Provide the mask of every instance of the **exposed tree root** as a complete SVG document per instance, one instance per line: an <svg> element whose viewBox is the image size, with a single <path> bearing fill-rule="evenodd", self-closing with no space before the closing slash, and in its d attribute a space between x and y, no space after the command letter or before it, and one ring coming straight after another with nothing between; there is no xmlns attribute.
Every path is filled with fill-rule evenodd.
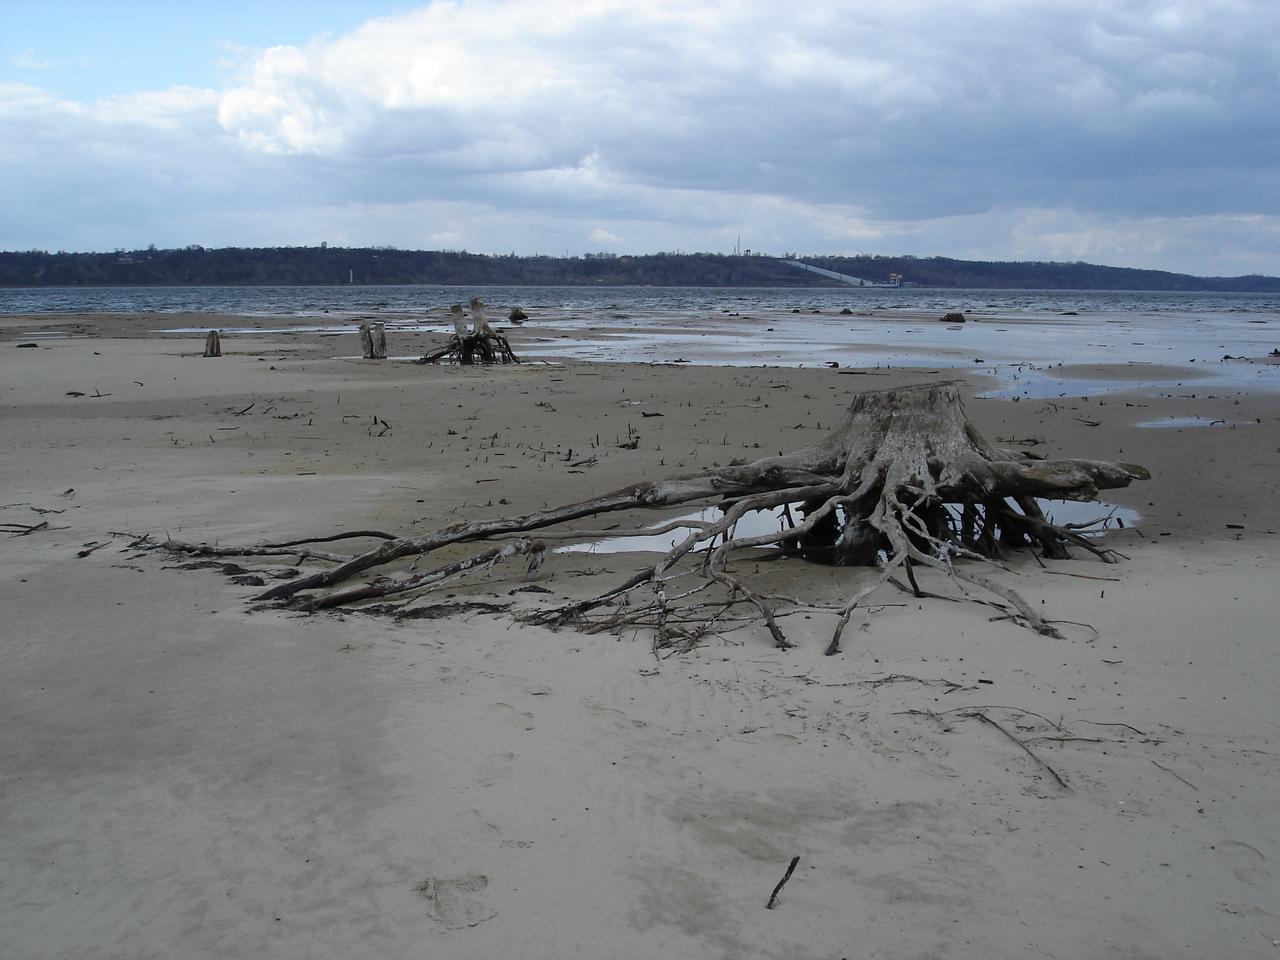
<svg viewBox="0 0 1280 960"><path fill-rule="evenodd" d="M414 362L420 364L444 362L456 362L464 365L483 364L504 364L521 363L504 336L496 331L491 331L486 334L477 333L460 336L456 334L442 347L428 353Z"/></svg>
<svg viewBox="0 0 1280 960"><path fill-rule="evenodd" d="M421 364L434 363L446 360L466 365L504 363L519 363L506 338L490 326L485 316L485 304L477 297L473 297L470 303L471 315L471 329L464 322L461 304L451 305L451 318L456 332L444 346L425 355L415 362Z"/></svg>
<svg viewBox="0 0 1280 960"><path fill-rule="evenodd" d="M270 588L255 599L308 610L334 608L436 586L515 557L527 556L532 577L548 555L544 541L526 536L538 530L547 540L598 535L565 526L605 513L711 502L720 509L718 517L669 520L655 530L685 532L656 562L596 596L521 615L526 622L587 630L636 628L653 630L655 649L687 649L711 633L751 617L763 624L778 647L792 646L778 622L796 605L767 594L729 570L730 560L745 549L770 546L813 562L878 567L880 572L831 613L837 619L827 653L836 652L850 617L886 581L921 597L940 595L922 590L915 574L926 569L958 586L966 599L994 606L1006 617L1049 637L1060 635L1018 592L980 570L984 564L1001 571L1000 558L1011 548L1037 547L1046 558L1066 559L1069 547L1081 547L1104 562L1116 562L1120 555L1089 540L1076 525L1057 525L1046 518L1035 499L1095 500L1099 491L1150 477L1146 469L1132 464L1078 459L1050 461L990 445L966 419L956 384L943 382L854 394L843 421L818 442L799 451L746 464L636 484L594 498L512 518L459 521L421 536L397 537L375 530L240 548L169 541L158 545L168 550L215 556L288 556L332 565ZM481 549L426 572L343 587L356 577L409 558L488 541ZM359 537L383 541L365 552L344 556L317 550L307 544ZM777 530L753 536L738 536L737 523L761 510L781 516ZM607 535L653 535L655 528L636 527ZM693 585L675 591L676 581L689 578Z"/></svg>

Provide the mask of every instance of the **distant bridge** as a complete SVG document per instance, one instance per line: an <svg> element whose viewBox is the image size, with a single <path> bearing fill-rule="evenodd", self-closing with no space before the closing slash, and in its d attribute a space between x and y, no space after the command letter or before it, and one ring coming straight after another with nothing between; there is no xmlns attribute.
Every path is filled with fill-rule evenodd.
<svg viewBox="0 0 1280 960"><path fill-rule="evenodd" d="M793 259L780 259L780 262L788 264L797 268L854 286L897 286L900 284L870 281L854 276L833 271L818 267Z"/></svg>

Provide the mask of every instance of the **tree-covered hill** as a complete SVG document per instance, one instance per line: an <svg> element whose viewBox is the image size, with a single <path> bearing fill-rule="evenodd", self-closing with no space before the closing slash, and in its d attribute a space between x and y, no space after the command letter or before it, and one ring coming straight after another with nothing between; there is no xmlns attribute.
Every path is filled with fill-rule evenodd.
<svg viewBox="0 0 1280 960"><path fill-rule="evenodd" d="M830 270L879 282L887 282L892 274L898 274L906 281L922 286L997 289L1043 289L1280 292L1280 278L1263 276L1203 277L1152 270L1110 267L1080 262L1049 262L1035 261L1013 262L968 261L941 257L894 257L865 255L856 257L804 257L804 262Z"/></svg>
<svg viewBox="0 0 1280 960"><path fill-rule="evenodd" d="M381 284L740 286L832 286L838 283L772 257L660 253L640 256L530 257L484 255L451 251L409 251L390 248L293 247L207 249L195 246L169 250L154 249L100 253L0 252L0 286L229 285L292 285ZM1107 267L1083 263L966 261L944 258L865 256L851 257L802 257L805 263L876 282L887 282L892 273L915 285L936 287L1280 292L1280 277L1204 278L1158 271Z"/></svg>

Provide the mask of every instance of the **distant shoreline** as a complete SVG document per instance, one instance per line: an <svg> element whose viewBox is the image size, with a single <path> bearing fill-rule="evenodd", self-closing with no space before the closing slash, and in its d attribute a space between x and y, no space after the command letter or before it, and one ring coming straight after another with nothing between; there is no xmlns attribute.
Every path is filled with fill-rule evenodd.
<svg viewBox="0 0 1280 960"><path fill-rule="evenodd" d="M735 255L667 253L636 255L595 254L580 257L494 256L455 251L410 251L380 248L291 247L209 249L191 247L173 250L154 249L92 253L0 252L0 288L280 286L363 287L417 285L450 286L745 288L888 290L899 280L904 288L1146 292L1280 293L1280 276L1209 277L1080 263L963 261L949 258L865 255L856 257ZM865 280L865 287L794 269L798 260L814 268Z"/></svg>

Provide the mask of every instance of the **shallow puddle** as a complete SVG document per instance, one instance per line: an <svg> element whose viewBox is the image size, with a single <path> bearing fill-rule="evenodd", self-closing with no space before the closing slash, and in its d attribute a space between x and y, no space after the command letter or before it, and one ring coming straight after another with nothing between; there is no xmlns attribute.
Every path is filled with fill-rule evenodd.
<svg viewBox="0 0 1280 960"><path fill-rule="evenodd" d="M1172 416L1146 421L1134 425L1140 428L1178 428L1219 427L1229 427L1233 428L1240 425L1249 425L1248 421L1236 422L1231 422L1221 419L1207 419L1197 416Z"/></svg>
<svg viewBox="0 0 1280 960"><path fill-rule="evenodd" d="M693 527L683 527L659 534L625 537L613 537L567 545L558 548L557 552L618 553L623 552L647 552L664 553L682 541L693 531ZM752 511L740 519L736 527L736 536L749 537L780 531L786 521L780 507L777 511ZM655 529L677 520L712 523L718 521L724 514L718 507L708 507L703 510L658 520L648 525L645 529ZM698 542L698 549L707 546L707 540Z"/></svg>
<svg viewBox="0 0 1280 960"><path fill-rule="evenodd" d="M1142 515L1133 509L1105 502L1051 501L1037 498L1038 505L1047 518L1060 525L1089 525L1088 529L1077 531L1087 536L1100 536L1108 530L1137 526ZM682 527L662 533L646 535L609 537L565 545L557 548L556 552L614 553L637 552L665 553L686 539L694 527ZM734 532L737 537L751 537L778 532L787 524L783 507L774 510L749 512L738 521ZM724 515L719 507L708 507L700 511L664 518L647 525L644 529L656 529L675 521L714 523ZM696 549L708 547L708 541L704 539L698 542ZM959 519L958 508L951 507L953 514Z"/></svg>
<svg viewBox="0 0 1280 960"><path fill-rule="evenodd" d="M1078 531L1088 536L1098 536L1110 529L1139 526L1141 514L1134 509L1104 502L1052 501L1037 498L1038 505L1047 518L1060 525L1073 525L1090 524L1097 521L1097 525L1087 530Z"/></svg>

